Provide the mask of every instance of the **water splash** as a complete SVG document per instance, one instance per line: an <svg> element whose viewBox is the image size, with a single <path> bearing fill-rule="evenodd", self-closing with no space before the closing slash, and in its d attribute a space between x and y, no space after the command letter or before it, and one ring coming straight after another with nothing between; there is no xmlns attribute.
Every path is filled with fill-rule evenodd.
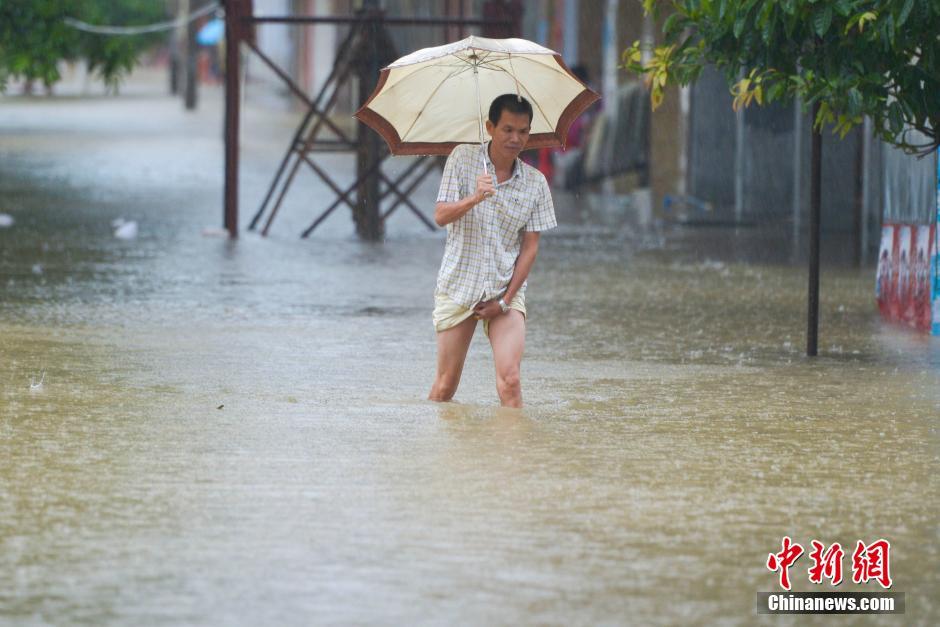
<svg viewBox="0 0 940 627"><path fill-rule="evenodd" d="M41 373L41 376L38 382L32 376L30 379L30 391L35 391L42 390L44 382L45 373L44 369Z"/></svg>

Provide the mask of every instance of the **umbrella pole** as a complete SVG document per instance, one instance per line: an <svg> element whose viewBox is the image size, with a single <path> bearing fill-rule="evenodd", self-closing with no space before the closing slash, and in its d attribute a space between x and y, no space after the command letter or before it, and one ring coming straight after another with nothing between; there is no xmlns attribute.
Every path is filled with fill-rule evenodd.
<svg viewBox="0 0 940 627"><path fill-rule="evenodd" d="M475 64L473 70L475 80L477 97L478 99L478 111L479 133L481 148L481 157L483 164L484 174L488 174L485 155L485 146L483 130L482 107L480 92L478 68Z"/></svg>

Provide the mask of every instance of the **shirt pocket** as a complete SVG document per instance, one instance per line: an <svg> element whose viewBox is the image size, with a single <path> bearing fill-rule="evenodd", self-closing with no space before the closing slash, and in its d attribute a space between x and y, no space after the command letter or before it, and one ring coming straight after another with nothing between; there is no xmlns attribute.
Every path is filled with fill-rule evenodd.
<svg viewBox="0 0 940 627"><path fill-rule="evenodd" d="M505 235L512 235L517 233L526 225L530 213L529 208L524 205L520 194L512 193L505 202L500 202L498 208L498 221L501 233Z"/></svg>

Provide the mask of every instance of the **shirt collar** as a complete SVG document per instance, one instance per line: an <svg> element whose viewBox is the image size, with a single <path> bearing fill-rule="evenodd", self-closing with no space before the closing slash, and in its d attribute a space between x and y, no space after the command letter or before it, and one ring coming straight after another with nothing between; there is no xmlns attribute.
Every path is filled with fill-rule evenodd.
<svg viewBox="0 0 940 627"><path fill-rule="evenodd" d="M510 180L517 177L524 181L525 181L525 173L522 161L518 156L514 161L513 171ZM485 147L484 154L487 165L490 172L495 172L495 167L492 162L489 153L489 148L492 141L487 141L484 145Z"/></svg>

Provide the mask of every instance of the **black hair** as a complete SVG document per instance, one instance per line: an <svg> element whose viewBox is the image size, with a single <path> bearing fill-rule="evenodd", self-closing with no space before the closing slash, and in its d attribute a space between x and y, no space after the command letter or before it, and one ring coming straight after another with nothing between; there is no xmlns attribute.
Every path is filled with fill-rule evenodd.
<svg viewBox="0 0 940 627"><path fill-rule="evenodd" d="M493 100L490 106L488 114L488 118L493 125L497 125L500 117L503 110L518 114L528 114L530 125L534 116L532 106L527 99L516 94L507 93L499 96Z"/></svg>

